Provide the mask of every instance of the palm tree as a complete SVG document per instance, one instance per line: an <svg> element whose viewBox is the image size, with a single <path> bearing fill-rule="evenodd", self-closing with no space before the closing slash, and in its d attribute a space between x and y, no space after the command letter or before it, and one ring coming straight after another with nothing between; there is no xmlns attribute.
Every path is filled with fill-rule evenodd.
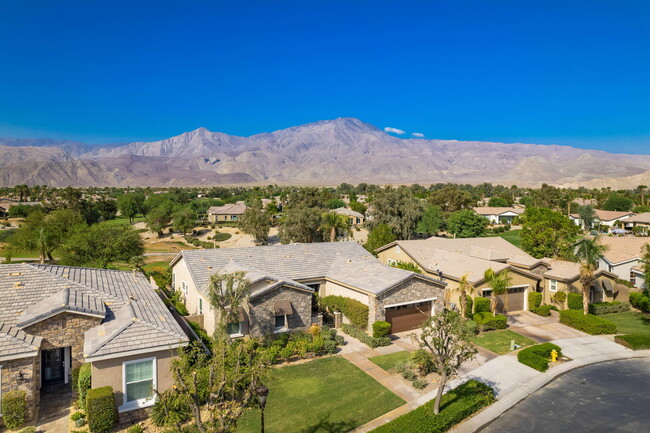
<svg viewBox="0 0 650 433"><path fill-rule="evenodd" d="M508 288L511 284L512 279L510 276L509 270L506 269L499 273L496 273L490 268L484 272L484 280L490 285L491 291L491 298L490 307L494 316L496 316L497 300L497 295L505 295L504 302L504 312L506 315L509 307Z"/></svg>
<svg viewBox="0 0 650 433"><path fill-rule="evenodd" d="M645 185L639 185L637 188L639 191L641 195L641 204L642 206L645 205L644 199L644 195L645 191L648 187Z"/></svg>
<svg viewBox="0 0 650 433"><path fill-rule="evenodd" d="M461 278L459 282L460 300L460 308L461 316L465 318L467 307L467 296L473 294L475 290L474 286L468 282L468 274L464 274Z"/></svg>
<svg viewBox="0 0 650 433"><path fill-rule="evenodd" d="M352 231L349 224L348 219L345 215L338 214L334 212L329 212L321 214L321 224L318 230L322 231L325 237L329 232L330 242L335 242L337 237L337 233L341 232L345 232L346 234L351 235Z"/></svg>
<svg viewBox="0 0 650 433"><path fill-rule="evenodd" d="M608 246L600 244L599 238L585 238L578 243L575 254L580 264L580 275L579 279L582 286L583 304L583 313L588 315L588 302L590 290L595 278L594 274L598 266L598 262L602 257Z"/></svg>

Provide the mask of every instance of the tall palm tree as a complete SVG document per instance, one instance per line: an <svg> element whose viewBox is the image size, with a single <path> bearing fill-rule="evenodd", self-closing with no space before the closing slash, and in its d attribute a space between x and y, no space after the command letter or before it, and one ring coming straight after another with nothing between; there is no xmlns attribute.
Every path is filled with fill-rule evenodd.
<svg viewBox="0 0 650 433"><path fill-rule="evenodd" d="M511 284L512 279L509 272L507 269L497 274L492 268L490 268L484 272L484 280L490 285L491 291L491 298L490 307L494 316L496 316L497 300L497 295L505 295L504 300L504 313L507 314L509 306L508 288Z"/></svg>
<svg viewBox="0 0 650 433"><path fill-rule="evenodd" d="M645 191L648 187L645 185L639 185L637 188L639 191L641 195L641 204L642 206L645 205L644 196Z"/></svg>
<svg viewBox="0 0 650 433"><path fill-rule="evenodd" d="M474 286L468 282L468 274L464 274L461 278L459 282L460 300L460 308L461 316L465 318L467 307L467 296L473 294L475 290Z"/></svg>
<svg viewBox="0 0 650 433"><path fill-rule="evenodd" d="M595 279L595 272L598 267L598 261L602 258L604 253L607 249L607 246L600 243L599 238L584 238L578 243L575 254L580 264L580 275L579 279L582 286L583 304L583 313L588 315L588 301L591 287Z"/></svg>
<svg viewBox="0 0 650 433"><path fill-rule="evenodd" d="M328 212L321 215L321 224L319 228L326 237L329 233L330 242L335 242L338 233L343 232L351 236L352 231L348 219L345 215L338 214L334 212Z"/></svg>

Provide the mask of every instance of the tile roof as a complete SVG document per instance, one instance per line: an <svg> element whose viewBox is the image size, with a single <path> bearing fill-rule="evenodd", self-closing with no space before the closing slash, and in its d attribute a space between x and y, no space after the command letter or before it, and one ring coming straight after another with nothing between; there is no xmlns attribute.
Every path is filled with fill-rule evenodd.
<svg viewBox="0 0 650 433"><path fill-rule="evenodd" d="M209 208L207 213L211 215L240 215L244 213L247 208L245 204L241 203L237 203L233 204L228 204L221 206L214 206Z"/></svg>
<svg viewBox="0 0 650 433"><path fill-rule="evenodd" d="M631 212L613 211L594 209L595 214L600 221L610 221L626 217L626 216L635 215Z"/></svg>
<svg viewBox="0 0 650 433"><path fill-rule="evenodd" d="M483 207L474 207L473 209L477 214L482 215L499 215L508 212L512 212L520 215L524 213L524 209L517 208L511 207L492 207L487 206Z"/></svg>
<svg viewBox="0 0 650 433"><path fill-rule="evenodd" d="M612 264L615 264L635 259L639 259L643 256L643 252L645 245L650 244L650 238L627 236L620 237L608 236L600 236L599 240L601 244L607 246L607 248L603 255L606 260Z"/></svg>
<svg viewBox="0 0 650 433"><path fill-rule="evenodd" d="M349 216L357 218L365 218L365 216L364 215L360 213L347 208L342 207L340 208L334 209L333 212L343 215Z"/></svg>
<svg viewBox="0 0 650 433"><path fill-rule="evenodd" d="M577 279L580 275L580 263L573 262L562 260L552 259L550 262L550 267L543 275L547 278L571 281ZM618 275L608 272L602 269L597 269L593 275L598 276L604 274L617 277Z"/></svg>
<svg viewBox="0 0 650 433"><path fill-rule="evenodd" d="M625 222L628 223L634 222L641 223L650 224L650 212L646 212L644 213L638 214L626 219Z"/></svg>

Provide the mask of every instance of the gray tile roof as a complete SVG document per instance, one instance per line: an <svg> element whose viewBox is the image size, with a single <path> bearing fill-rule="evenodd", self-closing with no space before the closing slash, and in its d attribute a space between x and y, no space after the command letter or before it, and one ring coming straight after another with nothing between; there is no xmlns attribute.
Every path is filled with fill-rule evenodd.
<svg viewBox="0 0 650 433"><path fill-rule="evenodd" d="M273 280L292 283L319 278L329 278L373 294L379 294L410 278L419 275L412 272L383 265L360 245L355 242L334 242L328 243L293 244L255 247L201 250L184 250L171 263L184 259L196 287L202 287L208 282L211 275L221 270L231 261L247 269L254 270L255 275L264 275ZM435 282L442 283L427 277L423 277Z"/></svg>

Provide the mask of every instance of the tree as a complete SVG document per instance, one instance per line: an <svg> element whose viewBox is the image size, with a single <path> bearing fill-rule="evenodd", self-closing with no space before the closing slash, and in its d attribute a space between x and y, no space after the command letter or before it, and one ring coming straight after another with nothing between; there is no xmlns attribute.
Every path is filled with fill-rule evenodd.
<svg viewBox="0 0 650 433"><path fill-rule="evenodd" d="M485 281L490 287L491 291L490 308L494 316L496 316L497 302L497 295L504 295L504 313L507 314L509 307L508 288L510 287L512 279L507 269L497 273L490 268L485 271L484 276Z"/></svg>
<svg viewBox="0 0 650 433"><path fill-rule="evenodd" d="M368 236L367 242L363 245L365 249L374 254L377 249L394 241L397 239L396 235L393 233L391 228L386 224L379 224L372 229Z"/></svg>
<svg viewBox="0 0 650 433"><path fill-rule="evenodd" d="M641 206L645 206L645 202L644 197L645 192L648 187L647 185L641 185L637 186L637 190L638 190L641 196Z"/></svg>
<svg viewBox="0 0 650 433"><path fill-rule="evenodd" d="M626 211L626 212L631 210L634 204L633 200L624 196L615 194L611 196L607 199L603 205L603 210L616 211Z"/></svg>
<svg viewBox="0 0 650 433"><path fill-rule="evenodd" d="M371 230L380 224L387 224L400 239L410 239L412 235L415 231L418 223L421 219L423 210L419 200L411 195L409 188L403 186L398 188L393 188L387 187L376 192L373 198L372 205L369 211L371 218L366 223Z"/></svg>
<svg viewBox="0 0 650 433"><path fill-rule="evenodd" d="M580 282L582 286L583 304L583 313L588 315L588 301L591 288L595 278L594 276L595 272L598 267L598 261L602 258L604 253L607 249L606 245L600 244L599 238L584 238L578 243L575 251L575 255L578 259L580 263Z"/></svg>
<svg viewBox="0 0 650 433"><path fill-rule="evenodd" d="M462 317L466 317L467 313L467 295L471 296L475 291L474 287L468 280L468 274L464 274L461 278L459 282L460 302L460 312Z"/></svg>
<svg viewBox="0 0 650 433"><path fill-rule="evenodd" d="M642 262L643 275L644 285L646 289L650 289L650 244L645 244L643 248L643 253L641 262Z"/></svg>
<svg viewBox="0 0 650 433"><path fill-rule="evenodd" d="M393 267L405 270L416 273L423 274L423 272L421 268L416 264L412 262L411 262L398 261L389 265Z"/></svg>
<svg viewBox="0 0 650 433"><path fill-rule="evenodd" d="M418 224L416 229L418 233L429 235L435 235L439 232L442 227L444 223L442 212L440 207L436 205L432 205L427 207L423 214L422 218Z"/></svg>
<svg viewBox="0 0 650 433"><path fill-rule="evenodd" d="M115 200L110 199L103 197L93 203L92 204L93 209L97 214L99 218L99 221L107 221L115 218L118 210L117 205Z"/></svg>
<svg viewBox="0 0 650 433"><path fill-rule="evenodd" d="M210 283L208 289L208 301L214 310L217 323L215 327L215 338L220 339L227 338L227 330L228 324L232 323L239 322L238 313L239 309L244 303L250 292L250 282L246 277L246 273L242 271L237 271L230 273L219 273L213 274L210 278Z"/></svg>
<svg viewBox="0 0 650 433"><path fill-rule="evenodd" d="M144 249L144 243L137 230L129 225L112 225L99 224L88 227L79 225L76 230L63 245L61 263L65 265L107 268L110 264L121 263L128 263L139 265L143 259Z"/></svg>
<svg viewBox="0 0 650 433"><path fill-rule="evenodd" d="M491 197L488 202L488 206L493 207L506 207L510 206L510 204L507 199L500 197Z"/></svg>
<svg viewBox="0 0 650 433"><path fill-rule="evenodd" d="M350 204L350 209L356 212L358 212L365 215L367 208L364 204L357 201L351 201Z"/></svg>
<svg viewBox="0 0 650 433"><path fill-rule="evenodd" d="M150 230L158 234L159 237L162 233L162 230L169 225L172 220L172 214L173 206L171 202L164 202L151 209L147 214L147 225Z"/></svg>
<svg viewBox="0 0 650 433"><path fill-rule="evenodd" d="M336 198L332 199L327 202L327 208L331 209L335 209L345 207L346 205L344 201L340 199Z"/></svg>
<svg viewBox="0 0 650 433"><path fill-rule="evenodd" d="M572 246L576 239L580 228L573 223L570 219L561 213L547 208L527 208L521 218L523 222L521 236L523 250L536 258L551 257L549 258L566 257L572 256Z"/></svg>
<svg viewBox="0 0 650 433"><path fill-rule="evenodd" d="M128 217L130 223L134 223L134 217L139 213L144 213L144 204L145 198L143 194L139 193L129 193L120 195L117 199L117 206L121 214L122 215Z"/></svg>
<svg viewBox="0 0 650 433"><path fill-rule="evenodd" d="M641 205L639 206L635 206L632 211L637 214L650 212L650 206L646 205ZM12 208L10 210L14 208L12 206Z"/></svg>
<svg viewBox="0 0 650 433"><path fill-rule="evenodd" d="M471 207L474 205L475 201L472 196L468 191L461 190L457 185L449 185L431 193L429 200L431 204L439 206L445 214L447 214Z"/></svg>
<svg viewBox="0 0 650 433"><path fill-rule="evenodd" d="M319 229L323 234L323 238L329 237L330 242L335 242L338 234L347 234L351 237L352 233L348 219L346 216L333 212L326 212L321 215L321 222Z"/></svg>
<svg viewBox="0 0 650 433"><path fill-rule="evenodd" d="M268 211L261 209L261 201L259 206L253 206L247 209L242 216L239 222L239 226L242 231L253 236L257 245L262 245L267 243L270 229L272 225L272 216ZM275 203L270 203L270 205Z"/></svg>
<svg viewBox="0 0 650 433"><path fill-rule="evenodd" d="M578 214L581 221L584 226L587 230L591 229L595 220L597 216L594 209L592 205L586 205L578 207Z"/></svg>
<svg viewBox="0 0 650 433"><path fill-rule="evenodd" d="M449 377L453 376L459 369L463 363L474 358L477 352L474 342L476 326L474 322L463 317L457 312L446 310L427 319L421 326L421 334L412 334L411 338L418 343L419 347L429 352L437 371L441 376L434 406L434 414L438 415L440 408L440 400Z"/></svg>
<svg viewBox="0 0 650 433"><path fill-rule="evenodd" d="M174 212L172 218L174 230L182 232L184 236L188 232L189 232L193 229L196 223L197 216L192 207L188 205L179 208Z"/></svg>
<svg viewBox="0 0 650 433"><path fill-rule="evenodd" d="M23 202L30 194L30 190L29 186L28 186L24 184L20 185L16 185L14 188L14 195L19 197L19 202Z"/></svg>
<svg viewBox="0 0 650 433"><path fill-rule="evenodd" d="M485 233L488 223L487 219L477 214L472 209L462 209L451 214L447 220L448 231L458 238L480 237Z"/></svg>
<svg viewBox="0 0 650 433"><path fill-rule="evenodd" d="M279 236L282 243L300 242L305 243L317 242L322 241L322 236L319 229L320 225L320 209L309 207L303 204L299 204L291 206L287 209L279 230Z"/></svg>

